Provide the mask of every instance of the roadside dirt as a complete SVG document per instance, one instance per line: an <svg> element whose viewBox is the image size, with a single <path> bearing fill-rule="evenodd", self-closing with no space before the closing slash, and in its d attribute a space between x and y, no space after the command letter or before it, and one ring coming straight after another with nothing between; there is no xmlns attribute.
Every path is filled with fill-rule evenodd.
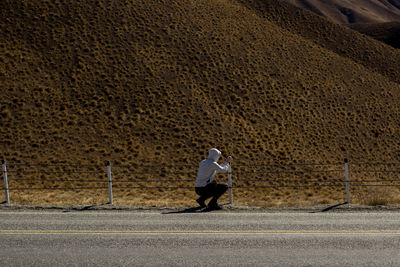
<svg viewBox="0 0 400 267"><path fill-rule="evenodd" d="M77 205L55 206L39 206L17 205L7 205L3 203L0 206L0 211L22 211L35 210L58 211L68 212L81 211L120 211L143 212L192 213L203 212L206 210L201 210L197 207L167 207L145 206L141 207L137 206L131 206L111 205L107 204L101 205ZM400 212L400 206L367 206L347 204L341 203L343 204L331 205L324 205L308 207L281 207L277 208L263 207L254 207L230 205L223 205L223 209L218 211L211 211L214 212L264 212L268 213L289 212L304 212L309 213L332 212Z"/></svg>

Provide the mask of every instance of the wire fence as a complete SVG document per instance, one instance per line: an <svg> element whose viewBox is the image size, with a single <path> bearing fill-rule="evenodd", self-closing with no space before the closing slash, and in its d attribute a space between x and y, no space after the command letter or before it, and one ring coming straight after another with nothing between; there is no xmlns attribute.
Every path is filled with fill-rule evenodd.
<svg viewBox="0 0 400 267"><path fill-rule="evenodd" d="M10 204L9 191L42 190L108 190L109 198L109 203L113 203L112 189L140 189L144 190L159 189L193 189L198 166L185 164L167 165L113 165L109 162L103 166L95 165L63 164L35 164L7 163L4 159L2 163L3 172L0 190L5 190L5 203ZM381 162L349 163L346 158L343 163L322 163L268 164L257 163L249 164L237 164L232 166L233 171L229 173L230 202L232 205L233 189L240 189L245 190L250 188L263 189L290 188L294 189L315 188L333 188L342 189L346 194L346 202L350 204L350 188L369 187L393 187L400 188L400 162Z"/></svg>

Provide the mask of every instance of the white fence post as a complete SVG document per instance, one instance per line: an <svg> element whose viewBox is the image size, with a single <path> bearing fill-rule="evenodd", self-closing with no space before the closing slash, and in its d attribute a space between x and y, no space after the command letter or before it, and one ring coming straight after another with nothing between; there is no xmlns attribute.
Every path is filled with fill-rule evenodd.
<svg viewBox="0 0 400 267"><path fill-rule="evenodd" d="M6 203L8 206L10 203L9 193L8 182L7 171L6 162L7 161L3 160L2 161L3 177L5 193Z"/></svg>
<svg viewBox="0 0 400 267"><path fill-rule="evenodd" d="M231 164L229 164L228 171L228 180L229 196L229 204L232 205L233 205L233 201L232 184L232 179Z"/></svg>
<svg viewBox="0 0 400 267"><path fill-rule="evenodd" d="M349 204L350 204L350 190L349 186L350 188L349 181L349 172L348 159L346 158L344 159L345 175L346 192L346 203Z"/></svg>
<svg viewBox="0 0 400 267"><path fill-rule="evenodd" d="M109 161L107 161L107 171L108 183L109 199L109 204L113 204L112 186L112 177L111 166L111 162Z"/></svg>

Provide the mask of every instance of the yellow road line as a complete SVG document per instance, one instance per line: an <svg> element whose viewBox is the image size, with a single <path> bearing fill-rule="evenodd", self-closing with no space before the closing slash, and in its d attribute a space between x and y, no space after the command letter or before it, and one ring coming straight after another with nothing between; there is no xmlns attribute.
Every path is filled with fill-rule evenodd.
<svg viewBox="0 0 400 267"><path fill-rule="evenodd" d="M221 231L208 230L200 231L162 231L158 230L146 231L104 231L82 230L0 230L0 235L105 235L103 236L120 235L143 236L150 235L154 236L159 235L163 236L168 235L195 236L215 235L226 236L241 235L252 236L250 235L259 236L274 236L301 235L305 236L310 235L377 235L375 234L383 235L400 235L400 230L380 230L340 231Z"/></svg>

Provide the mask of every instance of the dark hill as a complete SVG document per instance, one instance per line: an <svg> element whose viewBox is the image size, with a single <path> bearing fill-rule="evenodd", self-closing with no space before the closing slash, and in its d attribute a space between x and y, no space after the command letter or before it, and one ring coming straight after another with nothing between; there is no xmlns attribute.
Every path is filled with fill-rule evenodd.
<svg viewBox="0 0 400 267"><path fill-rule="evenodd" d="M370 36L387 44L396 48L400 49L400 22L386 22L388 23L368 24L352 24L350 27L353 29Z"/></svg>

